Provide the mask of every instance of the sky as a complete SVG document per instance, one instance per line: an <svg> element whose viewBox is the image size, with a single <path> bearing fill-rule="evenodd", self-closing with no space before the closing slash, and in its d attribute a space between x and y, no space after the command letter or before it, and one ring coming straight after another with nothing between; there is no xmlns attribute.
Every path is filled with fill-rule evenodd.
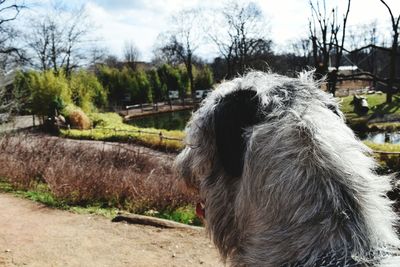
<svg viewBox="0 0 400 267"><path fill-rule="evenodd" d="M86 0L71 0L63 2L72 7L84 6L90 21L95 28L95 34L98 38L99 45L107 48L110 53L122 57L124 43L131 40L140 50L140 61L150 61L153 55L154 46L160 33L167 31L171 21L170 17L183 9L202 9L206 8L217 9L221 7L225 1L211 0ZM308 36L308 19L310 15L309 0L254 0L260 7L268 23L269 37L274 41L274 50L279 51L285 50L291 42L297 39ZM378 0L352 0L350 13L348 22L349 28L362 24L366 24L376 20L378 24L379 31L386 35L390 34L390 24L388 12L384 5ZM26 0L27 4L31 6L29 12L37 14L44 14L48 12L51 0ZM211 46L200 46L196 53L209 61L217 55L217 50ZM347 5L347 0L326 0L328 7L338 7L340 13L344 13ZM391 8L394 16L400 16L400 0L385 0Z"/></svg>

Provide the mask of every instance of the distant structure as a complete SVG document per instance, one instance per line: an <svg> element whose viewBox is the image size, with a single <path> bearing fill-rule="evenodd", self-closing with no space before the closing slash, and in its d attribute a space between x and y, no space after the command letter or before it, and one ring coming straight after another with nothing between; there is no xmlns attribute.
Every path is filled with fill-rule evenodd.
<svg viewBox="0 0 400 267"><path fill-rule="evenodd" d="M6 100L8 95L10 98L14 87L14 82L18 69L14 69L6 72L0 72L0 88L5 88L6 94Z"/></svg>
<svg viewBox="0 0 400 267"><path fill-rule="evenodd" d="M365 73L356 66L354 65L346 65L338 67L340 68L336 71L338 76L346 76L357 75L359 79L354 79L344 80L338 79L336 83L336 91L335 96L342 96L353 95L365 92L365 93L371 90L374 90L374 85L373 81L366 80L370 77L366 75L360 75L358 74ZM337 69L334 67L328 67L328 72L329 70L328 76L329 78L329 74ZM328 84L322 88L324 91L328 91Z"/></svg>

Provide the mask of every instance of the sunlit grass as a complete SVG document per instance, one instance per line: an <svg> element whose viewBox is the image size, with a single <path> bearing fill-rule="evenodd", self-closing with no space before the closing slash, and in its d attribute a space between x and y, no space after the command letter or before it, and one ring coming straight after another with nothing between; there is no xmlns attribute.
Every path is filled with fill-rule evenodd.
<svg viewBox="0 0 400 267"><path fill-rule="evenodd" d="M399 96L393 96L393 102L389 104L386 101L386 94L382 93L383 94L371 94L361 95L366 98L368 103L369 109L368 113L364 115L361 115L354 112L353 96L349 96L340 98L340 106L343 113L345 114L347 122L351 125L365 125L369 129L373 131L379 130L386 131L392 131L400 129L400 122L369 122L370 118L379 117L389 114L393 114L400 117L400 100Z"/></svg>
<svg viewBox="0 0 400 267"><path fill-rule="evenodd" d="M374 113L381 112L384 110L388 113L392 113L396 111L396 112L400 113L396 108L396 106L400 103L397 103L398 99L394 97L394 101L390 104L388 105L384 102L386 102L386 94L365 94L367 95L362 95L360 96L366 97L368 104L370 108L368 114L369 115ZM341 109L343 113L347 114L351 114L358 115L354 113L354 105L352 104L353 98L353 96L348 96L340 99L341 101Z"/></svg>
<svg viewBox="0 0 400 267"><path fill-rule="evenodd" d="M61 130L61 136L76 139L82 139L104 141L133 142L139 143L150 147L173 151L180 150L183 146L182 141L184 137L183 131L175 130L169 130L149 128L141 128L131 125L123 123L122 117L115 113L95 113L89 115L95 128L88 130L69 129ZM179 139L177 140L169 140L168 138Z"/></svg>
<svg viewBox="0 0 400 267"><path fill-rule="evenodd" d="M372 94L360 95L366 97L368 104L369 108L370 108L367 115L377 114L381 115L388 114L400 114L400 100L399 96L393 96L393 103L386 103L386 94L382 93L383 94ZM359 117L354 111L354 105L352 104L353 96L348 96L346 97L340 98L341 103L340 104L342 112L346 114L346 116L352 116Z"/></svg>
<svg viewBox="0 0 400 267"><path fill-rule="evenodd" d="M11 193L16 196L25 198L45 205L51 207L66 209L66 204L62 201L56 199L52 194L50 190L46 184L42 183L35 183L31 185L29 189L28 188L18 187L8 182L4 178L0 178L0 192L4 192Z"/></svg>
<svg viewBox="0 0 400 267"><path fill-rule="evenodd" d="M374 143L370 141L364 141L365 144L373 150L376 151L393 152L400 152L400 144L392 144L388 143L380 144Z"/></svg>

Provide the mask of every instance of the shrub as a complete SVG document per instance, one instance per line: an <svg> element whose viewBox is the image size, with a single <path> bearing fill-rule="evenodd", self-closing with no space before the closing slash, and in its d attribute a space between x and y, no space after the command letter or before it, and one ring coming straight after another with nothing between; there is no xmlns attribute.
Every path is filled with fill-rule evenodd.
<svg viewBox="0 0 400 267"><path fill-rule="evenodd" d="M33 113L42 116L53 116L63 108L65 104L71 103L71 92L69 87L68 82L63 74L61 73L57 76L51 71L44 72L29 72L29 79L31 94L31 105Z"/></svg>
<svg viewBox="0 0 400 267"><path fill-rule="evenodd" d="M51 71L40 72L32 71L23 73L23 72L18 73L14 83L16 92L25 96L30 95L29 100L29 107L34 114L45 116L51 116L55 115L55 110L60 111L64 106L72 103L81 108L86 112L94 112L96 108L103 107L107 104L107 92L98 80L95 75L83 70L72 73L69 80L62 71L56 75Z"/></svg>
<svg viewBox="0 0 400 267"><path fill-rule="evenodd" d="M28 189L40 183L46 183L52 194L57 199L72 205L87 205L101 202L103 206L112 206L138 213L143 213L149 210L155 210L161 213L169 212L196 202L197 198L191 193L181 190L180 184L171 170L171 159L168 155L154 154L129 146L89 144L84 144L70 140L40 136L7 136L0 139L0 177L4 177L16 187Z"/></svg>
<svg viewBox="0 0 400 267"><path fill-rule="evenodd" d="M194 80L194 84L195 90L208 90L212 88L213 82L213 76L212 72L208 66L204 66L203 68L197 69Z"/></svg>
<svg viewBox="0 0 400 267"><path fill-rule="evenodd" d="M72 98L73 103L77 106L81 107L83 111L88 112L93 112L98 107L102 107L106 106L107 102L107 93L101 84L97 79L95 75L90 73L86 71L81 70L76 72L72 73L71 77L69 81L69 85L71 90Z"/></svg>
<svg viewBox="0 0 400 267"><path fill-rule="evenodd" d="M182 97L183 92L185 92L185 88L184 83L182 80L181 74L178 69L176 69L171 66L167 64L165 64L160 67L157 70L158 75L160 79L161 83L167 90L168 91L174 90L178 90L181 97Z"/></svg>
<svg viewBox="0 0 400 267"><path fill-rule="evenodd" d="M157 72L155 69L149 70L147 74L150 85L153 98L153 101L160 101L166 99L166 86L161 84L161 82Z"/></svg>
<svg viewBox="0 0 400 267"><path fill-rule="evenodd" d="M88 129L91 127L91 122L88 116L81 109L77 107L72 105L68 105L62 112L68 122L72 128L79 129L83 130Z"/></svg>
<svg viewBox="0 0 400 267"><path fill-rule="evenodd" d="M138 99L140 103L146 103L153 102L153 98L152 94L151 85L144 71L138 70L140 71L136 71L135 76L137 86L136 91L137 94L136 99Z"/></svg>

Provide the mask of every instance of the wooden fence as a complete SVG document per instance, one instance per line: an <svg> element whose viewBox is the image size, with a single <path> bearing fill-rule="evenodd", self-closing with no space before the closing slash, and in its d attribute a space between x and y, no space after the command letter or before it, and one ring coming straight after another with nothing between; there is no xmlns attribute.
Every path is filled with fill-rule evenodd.
<svg viewBox="0 0 400 267"><path fill-rule="evenodd" d="M161 142L162 141L164 140L181 141L182 143L183 139L179 138L167 136L161 131L152 131L139 129L137 130L126 130L114 128L106 127L97 127L95 128L91 128L90 131L92 131L96 129L104 130L112 132L116 135L118 134L116 133L125 133L128 135L131 133L136 133L140 135L142 134L153 135L158 135ZM395 151L391 152L387 151L382 151L374 150L373 152L374 154L385 155L399 155L400 157L400 152ZM70 128L70 127L67 129L79 129L77 128Z"/></svg>
<svg viewBox="0 0 400 267"><path fill-rule="evenodd" d="M127 130L115 128L105 127L95 127L97 128L93 128L89 129L90 130L92 134L93 130L103 130L113 132L116 136L118 132L119 133L124 133L127 135L135 133L140 135L143 134L152 135L156 135L159 137L160 141L166 140L179 141L183 141L183 139L174 137L167 136L161 131L152 131L140 129L136 130L132 129L133 130ZM77 130L81 130L83 129L67 127L67 130L75 129Z"/></svg>

